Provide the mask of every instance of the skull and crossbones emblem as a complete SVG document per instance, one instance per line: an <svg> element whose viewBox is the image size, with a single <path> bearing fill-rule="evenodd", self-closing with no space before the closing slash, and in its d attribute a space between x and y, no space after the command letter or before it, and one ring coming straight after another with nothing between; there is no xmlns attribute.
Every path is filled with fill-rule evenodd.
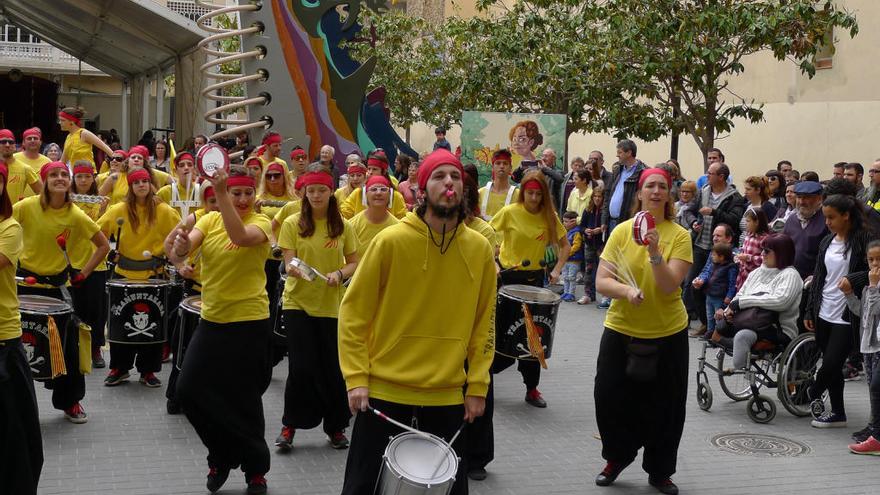
<svg viewBox="0 0 880 495"><path fill-rule="evenodd" d="M133 337L139 335L143 335L151 338L155 336L150 332L157 327L157 323L150 323L150 319L149 315L150 309L146 303L140 302L134 304L134 313L132 316L132 323L126 322L123 327L131 332L126 335L129 337Z"/></svg>
<svg viewBox="0 0 880 495"><path fill-rule="evenodd" d="M22 345L26 354L27 360L32 373L36 373L40 371L36 366L42 365L45 361L45 357L41 356L35 358L35 353L36 339L31 333L22 333Z"/></svg>

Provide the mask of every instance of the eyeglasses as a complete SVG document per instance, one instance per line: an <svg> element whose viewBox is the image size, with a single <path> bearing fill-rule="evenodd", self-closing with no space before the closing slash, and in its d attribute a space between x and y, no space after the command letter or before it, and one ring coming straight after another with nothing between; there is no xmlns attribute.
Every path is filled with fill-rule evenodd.
<svg viewBox="0 0 880 495"><path fill-rule="evenodd" d="M769 253L773 253L771 252L773 251L767 248L762 248L762 254L765 255Z"/></svg>
<svg viewBox="0 0 880 495"><path fill-rule="evenodd" d="M368 189L368 192L373 193L386 193L390 190L389 187L385 186L373 186Z"/></svg>
<svg viewBox="0 0 880 495"><path fill-rule="evenodd" d="M114 162L121 162L125 161L125 157L117 156L113 156L110 160Z"/></svg>
<svg viewBox="0 0 880 495"><path fill-rule="evenodd" d="M270 173L272 174L266 174L266 178L269 180L277 180L281 178L282 176L282 174L274 173Z"/></svg>
<svg viewBox="0 0 880 495"><path fill-rule="evenodd" d="M16 141L12 140L0 140L0 145L14 145Z"/></svg>
<svg viewBox="0 0 880 495"><path fill-rule="evenodd" d="M528 136L517 136L510 140L514 143L520 144L524 144L528 142L529 138Z"/></svg>

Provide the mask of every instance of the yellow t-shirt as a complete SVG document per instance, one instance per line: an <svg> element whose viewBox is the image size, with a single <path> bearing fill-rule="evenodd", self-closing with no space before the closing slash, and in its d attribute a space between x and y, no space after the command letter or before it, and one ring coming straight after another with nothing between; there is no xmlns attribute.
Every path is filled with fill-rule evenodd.
<svg viewBox="0 0 880 495"><path fill-rule="evenodd" d="M375 236L384 229L400 222L392 215L388 214L383 222L376 224L371 222L365 215L366 210L355 215L349 222L356 235L358 242L357 254L360 259L364 254Z"/></svg>
<svg viewBox="0 0 880 495"><path fill-rule="evenodd" d="M515 185L511 184L509 189L510 199L510 203L507 203L508 193L493 193L488 185L479 189L480 209L484 219L489 220L496 214L506 205L518 202L518 189Z"/></svg>
<svg viewBox="0 0 880 495"><path fill-rule="evenodd" d="M21 337L21 329L19 307L15 278L16 266L23 247L23 237L22 228L14 218L10 217L0 222L0 254L11 263L0 271L0 340L6 340Z"/></svg>
<svg viewBox="0 0 880 495"><path fill-rule="evenodd" d="M567 204L567 211L573 211L578 214L578 218L579 220L585 210L589 205L592 199L592 188L588 187L582 196L576 188L571 191Z"/></svg>
<svg viewBox="0 0 880 495"><path fill-rule="evenodd" d="M69 133L66 138L63 148L67 156L67 163L72 164L79 160L85 160L89 162L94 166L94 158L92 145L81 140L81 135L84 129L79 127L77 130Z"/></svg>
<svg viewBox="0 0 880 495"><path fill-rule="evenodd" d="M466 226L476 231L485 237L490 243L494 250L499 245L500 241L495 231L490 224L481 218L477 217L472 217L471 219L465 222Z"/></svg>
<svg viewBox="0 0 880 495"><path fill-rule="evenodd" d="M110 196L110 206L124 202L129 189L127 178L127 173L123 171L120 171L111 191ZM108 179L109 174L99 181L99 184L103 184L104 181Z"/></svg>
<svg viewBox="0 0 880 495"><path fill-rule="evenodd" d="M48 157L42 154L38 154L37 158L33 159L28 158L22 150L14 154L13 157L16 162L27 164L38 176L40 170L43 165L51 161ZM26 197L32 196L37 194L30 188L28 187L24 189L23 196Z"/></svg>
<svg viewBox="0 0 880 495"><path fill-rule="evenodd" d="M272 195L267 192L264 192L258 196L258 200L279 201L283 201L290 202L294 201L294 196L285 194L281 196L276 196ZM272 220L283 207L279 206L269 206L261 205L260 212Z"/></svg>
<svg viewBox="0 0 880 495"><path fill-rule="evenodd" d="M644 295L644 300L639 306L634 306L625 299L614 299L606 315L605 326L626 335L638 338L659 338L675 334L688 326L688 317L681 299L681 290L678 288L670 294L664 294L657 286L649 259L647 248L636 244L632 237L632 218L618 225L612 232L600 258L617 267L623 265L628 267L634 279ZM664 260L677 259L692 263L693 259L691 239L687 231L675 222L666 220L657 224L656 228L660 238L659 246Z"/></svg>
<svg viewBox="0 0 880 495"><path fill-rule="evenodd" d="M302 200L295 200L288 203L277 212L273 218L274 222L279 226L279 233L280 231L280 227L288 217L301 211Z"/></svg>
<svg viewBox="0 0 880 495"><path fill-rule="evenodd" d="M490 223L501 240L499 259L503 267L507 268L516 266L521 264L523 260L530 260L529 266L518 268L526 270L535 270L540 269L540 261L544 259L546 247L552 243L542 212L535 214L528 212L523 204L515 203L502 208L492 219ZM556 234L556 240L564 238L567 232L558 217L554 214Z"/></svg>
<svg viewBox="0 0 880 495"><path fill-rule="evenodd" d="M156 204L154 223L148 225L146 220L147 214L145 206L139 206L135 209L140 220L137 231L133 231L126 201L109 207L98 223L101 229L108 237L115 234L118 228L117 219L123 219L123 223L117 249L122 256L135 261L146 261L151 258L144 256L144 251L150 251L153 257L158 257L164 255L164 240L180 221L180 217L176 210L163 203ZM150 270L127 270L117 266L114 271L125 278L136 280L145 280L155 273Z"/></svg>
<svg viewBox="0 0 880 495"><path fill-rule="evenodd" d="M69 253L73 267L80 270L83 268L97 248L92 241L88 243L79 243L71 247ZM96 222L100 218L99 214L101 205L97 203L88 203L74 202L74 206L79 208L91 219ZM108 268L106 264L106 258L97 265L94 271L106 271Z"/></svg>
<svg viewBox="0 0 880 495"><path fill-rule="evenodd" d="M284 170L288 172L288 166L286 161L278 157L271 161L268 160L261 156L259 158L263 166L263 170L265 171L267 167L270 163L278 163L284 166Z"/></svg>
<svg viewBox="0 0 880 495"><path fill-rule="evenodd" d="M349 186L346 186L338 189L334 192L334 196L336 199L338 205L342 205L354 189Z"/></svg>
<svg viewBox="0 0 880 495"><path fill-rule="evenodd" d="M339 206L341 214L344 218L349 219L358 213L366 209L362 197L364 188L359 188L352 191L346 200ZM396 218L401 219L406 215L407 211L405 201L401 193L393 188L393 199L390 211Z"/></svg>
<svg viewBox="0 0 880 495"><path fill-rule="evenodd" d="M284 220L278 240L278 244L281 248L295 251L295 256L322 274L326 274L340 269L345 263L345 256L355 254L358 248L356 235L347 220L342 235L332 239L327 235L327 219L315 220L315 231L312 236L304 238L299 235L298 221L300 217L299 213ZM302 310L314 317L337 318L343 292L341 286L331 287L322 279L318 278L311 282L295 277L287 277L283 294L283 310Z"/></svg>
<svg viewBox="0 0 880 495"><path fill-rule="evenodd" d="M255 225L267 235L267 241L256 246L248 247L240 247L231 242L225 228L220 212L215 211L207 214L196 222L195 228L203 233L204 237L201 245L202 303L201 318L216 323L225 323L269 319L268 295L265 289L266 279L264 264L270 249L268 238L271 230L270 221L264 214L251 213L242 219L245 225Z"/></svg>
<svg viewBox="0 0 880 495"><path fill-rule="evenodd" d="M98 226L80 209L73 205L56 209L49 207L42 209L39 196L33 196L22 200L13 206L13 216L22 227L24 235L24 249L19 260L21 267L38 275L55 275L60 273L68 266L63 254L55 239L61 235L67 239L66 246L73 262L73 253L78 249L85 248L84 244L91 244L91 239L98 230Z"/></svg>
<svg viewBox="0 0 880 495"><path fill-rule="evenodd" d="M28 165L22 162L13 159L7 166L8 170L8 176L6 186L10 200L14 204L24 198L34 194L31 185L38 181L39 177L38 172L36 172Z"/></svg>

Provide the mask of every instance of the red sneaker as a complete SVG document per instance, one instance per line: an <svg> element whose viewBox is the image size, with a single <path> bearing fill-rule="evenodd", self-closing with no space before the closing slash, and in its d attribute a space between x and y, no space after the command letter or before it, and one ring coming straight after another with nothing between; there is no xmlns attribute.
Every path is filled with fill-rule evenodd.
<svg viewBox="0 0 880 495"><path fill-rule="evenodd" d="M77 402L72 406L64 411L65 418L72 423L77 424L83 424L88 422L87 415L79 402Z"/></svg>
<svg viewBox="0 0 880 495"><path fill-rule="evenodd" d="M253 475L248 478L247 483L247 487L246 494L251 495L262 495L267 493L267 482L263 474L258 475Z"/></svg>
<svg viewBox="0 0 880 495"><path fill-rule="evenodd" d="M537 388L533 388L535 389L528 390L524 400L529 404L535 407L542 408L546 408L547 404L540 393Z"/></svg>
<svg viewBox="0 0 880 495"><path fill-rule="evenodd" d="M852 453L866 455L880 455L880 442L873 436L869 436L868 439L863 442L855 444L850 444L848 447Z"/></svg>
<svg viewBox="0 0 880 495"><path fill-rule="evenodd" d="M275 441L275 446L282 450L287 451L292 448L292 441L295 433L295 429L291 427L287 426L283 426L281 432Z"/></svg>

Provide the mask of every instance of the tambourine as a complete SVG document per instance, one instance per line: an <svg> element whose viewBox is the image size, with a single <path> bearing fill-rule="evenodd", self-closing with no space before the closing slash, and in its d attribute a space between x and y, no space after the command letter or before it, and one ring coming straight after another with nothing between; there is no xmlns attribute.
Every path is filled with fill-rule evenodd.
<svg viewBox="0 0 880 495"><path fill-rule="evenodd" d="M200 176L207 179L213 178L217 170L228 170L230 165L230 159L226 151L223 147L213 143L209 143L201 147L198 151L196 157L196 163Z"/></svg>
<svg viewBox="0 0 880 495"><path fill-rule="evenodd" d="M642 245L648 245L649 243L646 238L646 235L648 231L655 228L655 219L648 211L640 211L635 214L633 221L632 228L633 239L636 243Z"/></svg>

